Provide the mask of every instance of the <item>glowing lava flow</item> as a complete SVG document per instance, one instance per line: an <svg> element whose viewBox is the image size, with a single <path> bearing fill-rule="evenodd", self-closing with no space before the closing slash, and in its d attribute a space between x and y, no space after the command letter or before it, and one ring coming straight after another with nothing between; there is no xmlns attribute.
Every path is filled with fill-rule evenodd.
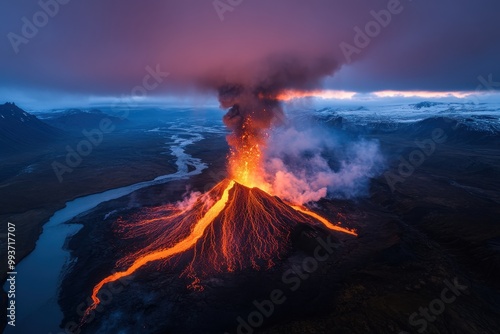
<svg viewBox="0 0 500 334"><path fill-rule="evenodd" d="M222 196L206 213L197 223L194 227L190 235L172 247L154 252L143 256L135 260L131 266L126 270L121 272L117 272L103 279L94 287L92 295L93 304L86 310L84 318L90 314L90 312L96 308L100 302L100 300L97 295L102 287L106 284L117 280L123 277L130 275L143 266L150 262L164 259L185 251L193 247L196 243L203 235L206 229L224 208L229 197L229 191L233 188L235 181L230 181L223 193Z"/></svg>
<svg viewBox="0 0 500 334"><path fill-rule="evenodd" d="M203 274L203 268L194 268L196 258L202 256L196 262L206 264L215 271L233 271L239 268L252 267L259 270L262 266L269 267L274 265L273 259L281 257L285 251L292 221L296 224L305 223L313 224L320 222L328 229L356 236L356 231L336 226L321 216L301 206L286 203L257 187L251 188L245 187L235 180L230 180L225 188L222 182L213 189L224 189L219 199L197 220L193 220L194 224L187 236L182 232L191 222L177 212L165 218L142 220L139 228L147 227L160 243L173 244L173 246L156 250L152 249L126 257L131 262L118 262L128 268L110 275L100 281L93 289L91 298L93 302L85 312L82 323L101 302L98 295L104 285L130 275L149 263L167 259L191 249L195 252L191 262L184 272L189 276L194 273ZM165 229L164 234L181 241L173 242L166 242L161 231L152 229L149 224L172 222L179 218L178 224L171 229ZM189 208L184 210L188 216L197 216L207 199L201 198Z"/></svg>
<svg viewBox="0 0 500 334"><path fill-rule="evenodd" d="M310 216L324 224L328 229L337 231L349 234L356 236L359 235L353 230L349 229L340 227L331 223L326 219L317 214L302 207L294 205L289 205L294 209L302 213Z"/></svg>
<svg viewBox="0 0 500 334"><path fill-rule="evenodd" d="M255 136L247 129L252 127L250 119L247 119L242 126L243 133L239 139L239 146L237 150L232 149L229 161L230 171L235 181L250 188L256 187L272 196L269 190L271 188L262 176L263 174L261 170L262 160L261 144L259 144L258 136ZM315 213L297 205L289 205L295 210L307 215L324 224L328 229L345 233L357 236L357 233L352 230L340 227L331 223L326 219Z"/></svg>
<svg viewBox="0 0 500 334"><path fill-rule="evenodd" d="M185 260L189 258L189 263L180 274L194 279L193 288L197 288L198 276L205 276L214 272L231 272L248 268L259 269L272 267L277 259L283 258L291 248L290 237L296 226L303 223L314 225L320 223L331 230L357 236L355 231L335 225L319 215L295 203L287 203L274 196L263 169L263 150L266 144L267 134L262 125L248 117L241 122L237 132L228 138L231 148L228 164L229 173L231 178L218 184L205 194L193 197L194 201L165 205L155 209L144 209L147 218L139 217L137 222L131 216L124 225L118 226L126 235L138 238L143 246L135 253L126 255L116 263L116 267L126 269L109 275L94 286L91 297L92 303L87 309L81 323L85 322L101 302L99 294L104 285L130 275L146 265L167 265L172 258L186 264ZM241 119L233 114L233 119Z"/></svg>

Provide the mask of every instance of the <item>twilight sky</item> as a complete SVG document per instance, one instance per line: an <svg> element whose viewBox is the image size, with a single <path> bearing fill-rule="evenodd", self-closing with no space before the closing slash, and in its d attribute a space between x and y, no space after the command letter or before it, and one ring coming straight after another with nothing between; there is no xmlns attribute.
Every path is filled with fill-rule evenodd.
<svg viewBox="0 0 500 334"><path fill-rule="evenodd" d="M309 84L315 87L364 92L388 90L474 91L480 83L477 77L492 75L493 81L500 81L500 2L496 0L333 0L171 0L167 1L149 0L45 0L2 0L0 15L0 98L7 98L8 92L44 92L100 96L129 95L135 86L142 85L149 68L169 73L151 95L175 94L194 90L212 91L214 83L265 80L265 76L282 63L314 71L319 67L326 72L317 73L318 79ZM43 6L51 15L43 14ZM366 40L366 28L371 36Z"/></svg>

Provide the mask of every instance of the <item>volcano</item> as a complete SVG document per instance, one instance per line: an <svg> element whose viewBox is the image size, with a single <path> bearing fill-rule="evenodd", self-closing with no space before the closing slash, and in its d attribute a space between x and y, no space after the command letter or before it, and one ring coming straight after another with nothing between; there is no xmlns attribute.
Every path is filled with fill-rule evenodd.
<svg viewBox="0 0 500 334"><path fill-rule="evenodd" d="M286 61L259 80L216 83L220 107L227 110L222 120L231 132L225 137L230 147L227 159L227 169L229 177L204 194L193 194L184 201L145 211L146 213L120 222L118 231L128 238L135 238L134 248L139 249L117 261L114 273L104 278L94 286L91 297L92 303L86 310L82 323L101 302L100 294L102 286L133 274L145 266L157 266L160 271L163 266L184 265L181 274L193 279L192 288L203 289L199 284L201 277L217 272L233 272L249 268L259 270L272 267L276 261L284 257L290 250L292 231L300 224L306 224L356 236L356 232L334 224L303 206L303 202L285 194L281 199L275 196L277 178L268 174L265 167L270 128L286 124L286 117L278 94L293 86L302 87L316 82L319 77L331 68L329 64L319 63L306 70Z"/></svg>
<svg viewBox="0 0 500 334"><path fill-rule="evenodd" d="M232 272L249 268L259 270L272 267L276 261L285 257L291 249L291 236L300 224L308 224L336 232L356 236L356 232L331 223L326 219L302 206L292 205L256 187L250 188L232 180L224 180L205 194L199 194L182 202L147 209L130 219L117 221L117 231L125 237L134 237L140 240L148 240L147 244L139 250L126 256L117 263L116 272L101 280L93 289L92 297L93 303L85 313L90 314L100 303L99 293L102 287L109 283L130 275L146 266L156 266L160 268L167 265L182 265L182 274L193 279L192 287L196 289L204 289L197 284L200 278L218 272Z"/></svg>

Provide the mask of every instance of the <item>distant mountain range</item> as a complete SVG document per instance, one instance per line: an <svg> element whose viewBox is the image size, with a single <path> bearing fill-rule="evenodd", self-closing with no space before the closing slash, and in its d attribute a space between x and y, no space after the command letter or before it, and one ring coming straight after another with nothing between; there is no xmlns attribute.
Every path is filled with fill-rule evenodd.
<svg viewBox="0 0 500 334"><path fill-rule="evenodd" d="M118 126L126 124L127 120L112 116L95 109L90 110L70 109L64 111L41 114L43 121L54 127L67 131L75 131L80 132L84 129L98 128L102 119L106 118L112 121L113 124Z"/></svg>
<svg viewBox="0 0 500 334"><path fill-rule="evenodd" d="M414 109L431 108L435 106L438 106L445 105L445 103L437 102L424 101L414 104L410 104L410 107L413 107Z"/></svg>
<svg viewBox="0 0 500 334"><path fill-rule="evenodd" d="M43 122L33 115L26 112L13 103L6 103L0 106L0 155L22 152L28 150L37 148L61 138L64 136L64 132Z"/></svg>

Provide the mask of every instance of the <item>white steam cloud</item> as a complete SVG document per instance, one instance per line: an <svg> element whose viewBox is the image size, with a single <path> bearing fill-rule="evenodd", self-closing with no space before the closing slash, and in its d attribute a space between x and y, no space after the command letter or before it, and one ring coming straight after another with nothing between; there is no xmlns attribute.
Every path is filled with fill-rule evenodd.
<svg viewBox="0 0 500 334"><path fill-rule="evenodd" d="M266 150L266 160L265 167L266 179L271 185L273 194L279 197L294 203L305 203L318 200L324 197L345 198L351 198L367 194L370 179L380 173L383 169L384 160L380 152L378 142L363 140L346 142L340 137L326 130L316 126L298 130L295 126L277 129L270 136L269 145Z"/></svg>

